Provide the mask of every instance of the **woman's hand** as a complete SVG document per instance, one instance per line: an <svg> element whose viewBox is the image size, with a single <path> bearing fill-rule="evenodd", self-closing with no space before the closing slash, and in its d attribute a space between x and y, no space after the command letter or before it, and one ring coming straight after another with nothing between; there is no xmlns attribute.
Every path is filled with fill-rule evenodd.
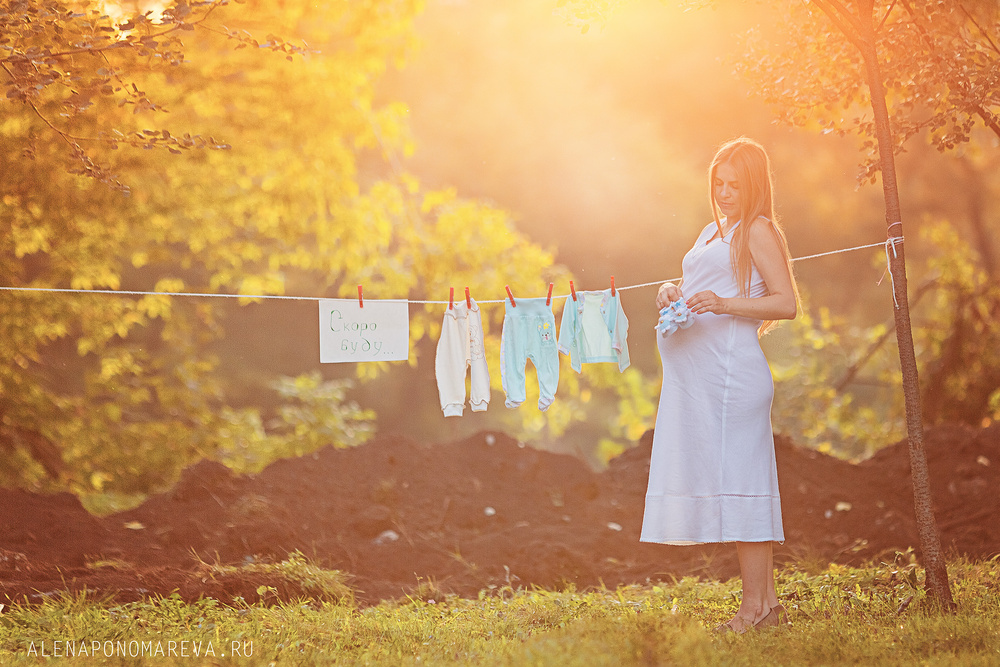
<svg viewBox="0 0 1000 667"><path fill-rule="evenodd" d="M690 310L696 314L701 314L708 312L720 315L727 314L725 308L726 300L719 297L712 291L706 290L697 293L687 300L687 305Z"/></svg>
<svg viewBox="0 0 1000 667"><path fill-rule="evenodd" d="M681 290L679 286L669 282L660 286L657 294L656 301L658 310L668 306L672 303L683 298Z"/></svg>

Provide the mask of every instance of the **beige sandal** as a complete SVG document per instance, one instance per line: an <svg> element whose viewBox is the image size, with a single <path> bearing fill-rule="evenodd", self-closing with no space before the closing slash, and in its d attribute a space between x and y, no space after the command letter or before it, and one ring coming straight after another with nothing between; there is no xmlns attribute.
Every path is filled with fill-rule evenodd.
<svg viewBox="0 0 1000 667"><path fill-rule="evenodd" d="M715 626L714 633L719 634L727 634L736 632L728 622Z"/></svg>
<svg viewBox="0 0 1000 667"><path fill-rule="evenodd" d="M752 626L754 630L770 627L774 627L779 624L778 615L776 611L777 607L770 608L766 615L765 615Z"/></svg>
<svg viewBox="0 0 1000 667"><path fill-rule="evenodd" d="M770 609L766 615L754 624L753 628L756 629L771 627L776 627L786 625L790 625L788 618L786 609L779 603Z"/></svg>
<svg viewBox="0 0 1000 667"><path fill-rule="evenodd" d="M783 605L779 603L772 609L777 613L779 625L791 626L791 622L789 619L787 612Z"/></svg>

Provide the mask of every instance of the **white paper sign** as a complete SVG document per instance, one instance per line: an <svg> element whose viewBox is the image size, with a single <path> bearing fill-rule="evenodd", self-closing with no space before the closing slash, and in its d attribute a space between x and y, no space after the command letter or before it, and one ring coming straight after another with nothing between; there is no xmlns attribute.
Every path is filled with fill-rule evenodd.
<svg viewBox="0 0 1000 667"><path fill-rule="evenodd" d="M319 299L320 363L331 363L408 360L409 348L409 326L408 303L404 301L365 301L363 308L356 299Z"/></svg>

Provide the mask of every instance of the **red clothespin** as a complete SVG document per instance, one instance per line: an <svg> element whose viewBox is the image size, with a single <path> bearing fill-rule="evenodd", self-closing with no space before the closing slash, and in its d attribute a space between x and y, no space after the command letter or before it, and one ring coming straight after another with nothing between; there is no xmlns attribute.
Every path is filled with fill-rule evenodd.
<svg viewBox="0 0 1000 667"><path fill-rule="evenodd" d="M469 287L465 287L465 291L467 306L470 310L471 308L471 298L470 291Z"/></svg>
<svg viewBox="0 0 1000 667"><path fill-rule="evenodd" d="M505 286L507 294L510 300L512 307L516 307L516 303L509 287L509 285L508 285L506 286Z"/></svg>
<svg viewBox="0 0 1000 667"><path fill-rule="evenodd" d="M574 281L570 280L570 285L571 293L573 301L577 301L577 296L574 284Z"/></svg>
<svg viewBox="0 0 1000 667"><path fill-rule="evenodd" d="M614 276L611 276L611 296L616 296L615 284L614 280Z"/></svg>
<svg viewBox="0 0 1000 667"><path fill-rule="evenodd" d="M362 285L358 285L358 291L359 307L362 308L364 307L363 300L363 290Z"/></svg>
<svg viewBox="0 0 1000 667"><path fill-rule="evenodd" d="M551 300L553 288L554 284L550 282L549 284L546 304L548 307L551 303Z"/></svg>
<svg viewBox="0 0 1000 667"><path fill-rule="evenodd" d="M454 287L450 287L449 307L449 311L454 309Z"/></svg>

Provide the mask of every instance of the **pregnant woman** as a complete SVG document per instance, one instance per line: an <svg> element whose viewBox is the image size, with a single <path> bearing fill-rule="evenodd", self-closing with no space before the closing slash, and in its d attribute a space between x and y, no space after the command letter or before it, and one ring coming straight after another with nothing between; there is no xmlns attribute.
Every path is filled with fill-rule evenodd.
<svg viewBox="0 0 1000 667"><path fill-rule="evenodd" d="M770 369L759 344L759 336L782 319L793 319L797 312L798 296L784 233L774 217L770 161L762 145L742 137L722 145L710 166L710 199L714 220L704 228L683 260L681 283L661 285L656 299L658 307L688 308L693 319L691 325L657 337L663 373L640 541L668 544L736 543L743 587L741 606L733 618L716 629L722 632L741 632L788 622L774 587L772 545L784 539L770 415L773 387Z"/></svg>

